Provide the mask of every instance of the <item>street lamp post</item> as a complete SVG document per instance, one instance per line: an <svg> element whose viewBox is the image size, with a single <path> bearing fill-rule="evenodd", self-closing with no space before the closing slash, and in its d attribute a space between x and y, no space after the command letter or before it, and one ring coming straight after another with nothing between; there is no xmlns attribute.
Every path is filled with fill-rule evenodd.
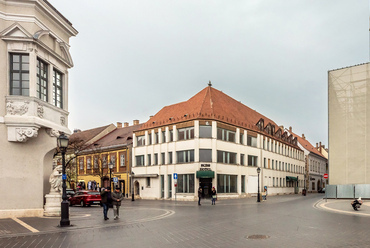
<svg viewBox="0 0 370 248"><path fill-rule="evenodd" d="M113 162L111 161L109 164L110 173L109 184L110 188L111 187L113 193L112 180L112 170L114 166Z"/></svg>
<svg viewBox="0 0 370 248"><path fill-rule="evenodd" d="M66 194L66 178L67 180L66 172L65 155L68 145L69 140L67 136L63 133L61 133L61 134L57 139L57 144L62 154L62 181L63 179L62 188L62 195L61 210L61 214L60 227L65 227L70 226L69 213L69 204L67 200L68 198Z"/></svg>
<svg viewBox="0 0 370 248"><path fill-rule="evenodd" d="M134 196L134 190L133 179L134 173L132 170L131 175L131 189L132 201L135 201Z"/></svg>
<svg viewBox="0 0 370 248"><path fill-rule="evenodd" d="M257 202L260 202L260 189L259 184L260 186L259 179L260 171L261 171L260 167L257 168L258 180L258 191L257 198Z"/></svg>

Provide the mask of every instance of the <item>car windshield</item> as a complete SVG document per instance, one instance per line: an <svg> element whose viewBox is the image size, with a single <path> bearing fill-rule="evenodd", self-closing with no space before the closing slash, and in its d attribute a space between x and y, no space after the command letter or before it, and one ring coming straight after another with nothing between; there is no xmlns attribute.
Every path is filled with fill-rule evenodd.
<svg viewBox="0 0 370 248"><path fill-rule="evenodd" d="M89 195L100 195L100 193L98 192L88 192Z"/></svg>

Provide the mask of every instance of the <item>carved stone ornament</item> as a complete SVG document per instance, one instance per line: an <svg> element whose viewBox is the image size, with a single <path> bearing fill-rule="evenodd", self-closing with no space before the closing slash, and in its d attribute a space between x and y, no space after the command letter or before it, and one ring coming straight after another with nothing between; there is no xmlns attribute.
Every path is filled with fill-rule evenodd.
<svg viewBox="0 0 370 248"><path fill-rule="evenodd" d="M12 115L23 115L28 112L28 109L29 101L25 101L22 105L16 104L12 101L8 101L6 106L7 112L8 113Z"/></svg>
<svg viewBox="0 0 370 248"><path fill-rule="evenodd" d="M33 127L28 127L30 128L18 128L16 129L17 137L17 141L21 142L25 142L30 138L37 137L38 133L38 129Z"/></svg>
<svg viewBox="0 0 370 248"><path fill-rule="evenodd" d="M64 116L61 116L60 118L60 122L62 126L65 126L66 125L66 121Z"/></svg>
<svg viewBox="0 0 370 248"><path fill-rule="evenodd" d="M48 134L52 137L59 137L60 135L59 131L54 129L46 129L47 134Z"/></svg>
<svg viewBox="0 0 370 248"><path fill-rule="evenodd" d="M42 105L38 104L37 109L37 115L41 118L43 118L44 114L44 109Z"/></svg>

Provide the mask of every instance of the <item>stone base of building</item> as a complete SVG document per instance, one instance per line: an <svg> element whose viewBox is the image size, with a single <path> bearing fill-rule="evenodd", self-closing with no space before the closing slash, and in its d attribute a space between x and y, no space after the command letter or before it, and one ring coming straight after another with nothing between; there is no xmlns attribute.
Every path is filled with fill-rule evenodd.
<svg viewBox="0 0 370 248"><path fill-rule="evenodd" d="M62 215L61 214L61 208L62 196L58 193L50 193L45 196L46 202L45 206L44 207L44 216L50 217L54 217Z"/></svg>
<svg viewBox="0 0 370 248"><path fill-rule="evenodd" d="M41 209L16 209L0 210L0 219L8 218L27 217L42 217L44 213L44 209L40 208Z"/></svg>

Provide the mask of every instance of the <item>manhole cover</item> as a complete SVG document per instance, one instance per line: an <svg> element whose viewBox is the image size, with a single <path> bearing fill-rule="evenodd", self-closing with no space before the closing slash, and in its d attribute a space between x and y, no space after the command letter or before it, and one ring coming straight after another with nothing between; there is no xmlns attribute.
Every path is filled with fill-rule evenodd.
<svg viewBox="0 0 370 248"><path fill-rule="evenodd" d="M258 239L256 240L261 239L266 239L270 237L267 235L250 235L245 237L248 239Z"/></svg>

